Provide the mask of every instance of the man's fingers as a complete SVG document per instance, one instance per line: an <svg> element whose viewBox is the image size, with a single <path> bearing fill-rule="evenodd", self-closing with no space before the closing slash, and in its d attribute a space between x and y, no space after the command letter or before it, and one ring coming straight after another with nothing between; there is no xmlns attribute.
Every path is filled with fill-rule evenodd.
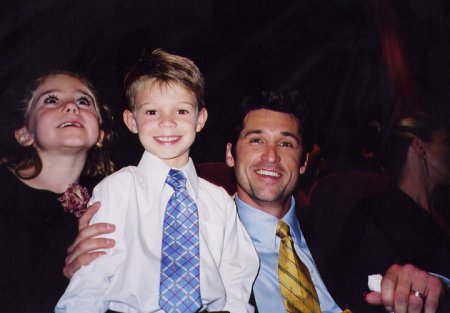
<svg viewBox="0 0 450 313"><path fill-rule="evenodd" d="M374 291L373 291L365 294L364 297L366 302L372 305L380 305L382 304L381 293Z"/></svg>
<svg viewBox="0 0 450 313"><path fill-rule="evenodd" d="M98 257L106 254L106 253L102 251L97 251L99 252L95 252L84 254L76 258L72 262L68 264L66 263L65 267L63 269L63 274L64 274L66 278L70 279L76 271L80 269L80 267L86 264L88 264Z"/></svg>
<svg viewBox="0 0 450 313"><path fill-rule="evenodd" d="M388 270L383 277L381 284L381 295L380 295L382 303L386 310L390 312L394 311L395 303L395 291L397 284L397 278L398 278L397 274L399 270L400 266L395 264L388 269Z"/></svg>
<svg viewBox="0 0 450 313"><path fill-rule="evenodd" d="M72 249L72 250L67 256L65 260L65 265L70 264L78 260L77 262L82 262L86 259L80 257L93 251L101 249L107 249L112 247L115 245L115 241L113 239L101 238L92 238L87 240L82 241ZM89 263L81 263L78 269L81 265L85 265Z"/></svg>
<svg viewBox="0 0 450 313"><path fill-rule="evenodd" d="M440 279L434 276L430 275L427 287L425 291L426 297L424 307L424 313L435 313L438 307L439 301L440 298L444 291L443 286L443 285Z"/></svg>
<svg viewBox="0 0 450 313"><path fill-rule="evenodd" d="M418 313L422 312L422 307L424 302L421 297L416 295L412 292L411 292L408 299L408 313Z"/></svg>
<svg viewBox="0 0 450 313"><path fill-rule="evenodd" d="M74 249L76 249L79 244L84 241L97 236L106 234L114 232L115 228L115 225L107 223L98 223L82 228L80 231L74 242L68 247L67 254L71 254Z"/></svg>
<svg viewBox="0 0 450 313"><path fill-rule="evenodd" d="M99 210L100 206L100 202L95 202L94 204L90 205L87 209L79 219L78 227L79 231L88 226L90 221L95 213Z"/></svg>

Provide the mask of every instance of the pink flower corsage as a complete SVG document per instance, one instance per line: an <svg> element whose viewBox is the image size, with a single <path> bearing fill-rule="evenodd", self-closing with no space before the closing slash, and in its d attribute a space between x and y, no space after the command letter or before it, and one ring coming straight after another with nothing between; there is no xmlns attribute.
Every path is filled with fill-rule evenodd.
<svg viewBox="0 0 450 313"><path fill-rule="evenodd" d="M62 196L57 199L61 202L65 212L72 213L77 217L80 217L87 209L87 203L89 202L90 198L87 188L78 184L71 184L66 190Z"/></svg>

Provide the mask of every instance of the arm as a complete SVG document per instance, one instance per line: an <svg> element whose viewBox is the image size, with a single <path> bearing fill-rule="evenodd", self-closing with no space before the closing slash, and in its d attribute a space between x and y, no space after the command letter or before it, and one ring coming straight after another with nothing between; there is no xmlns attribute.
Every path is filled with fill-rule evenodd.
<svg viewBox="0 0 450 313"><path fill-rule="evenodd" d="M106 222L111 222L118 225L118 231L105 235L110 240L115 240L116 244L115 248L105 251L96 251L104 256L97 259L86 266L82 266L73 276L65 292L57 304L55 312L103 312L107 310L108 304L104 299L109 287L114 283L114 277L123 261L125 248L122 238L123 229L120 225L124 222L125 218L126 206L121 193L117 189L118 186L113 179L107 182L103 181L94 189L93 199L97 200L101 199L103 203L111 209L107 210L98 210L96 214L91 218L91 223Z"/></svg>
<svg viewBox="0 0 450 313"><path fill-rule="evenodd" d="M106 249L114 247L115 241L109 238L95 238L98 236L108 234L114 232L115 228L114 224L104 223L98 223L90 225L89 224L93 216L100 208L100 202L94 202L88 209L79 219L79 233L75 240L69 247L67 251L68 254L65 260L65 265L63 269L64 274L69 280L75 272L79 270L81 266L87 265L100 256L104 255L105 251L98 251L98 249Z"/></svg>
<svg viewBox="0 0 450 313"><path fill-rule="evenodd" d="M234 201L227 196L226 205L227 213L227 221L224 236L223 257L220 268L220 272L226 292L227 299L224 311L237 312L252 312L252 306L248 304L252 287L259 267L258 257L252 242L249 236L245 230L238 217Z"/></svg>
<svg viewBox="0 0 450 313"><path fill-rule="evenodd" d="M394 264L388 270L384 276L381 283L381 292L371 292L367 294L365 299L369 304L378 305L382 305L390 312L394 311L401 313L407 312L409 313L422 312L422 308L424 313L432 313L436 312L439 303L439 299L444 293L444 289L440 279L428 273L409 264L401 266ZM427 297L423 300L418 296L412 295L411 290L416 290L424 294Z"/></svg>

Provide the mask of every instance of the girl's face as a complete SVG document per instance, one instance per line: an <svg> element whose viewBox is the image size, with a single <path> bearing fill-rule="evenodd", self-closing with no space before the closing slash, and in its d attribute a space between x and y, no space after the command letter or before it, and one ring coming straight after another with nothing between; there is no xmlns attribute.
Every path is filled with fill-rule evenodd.
<svg viewBox="0 0 450 313"><path fill-rule="evenodd" d="M23 145L33 145L40 153L47 152L57 152L72 153L85 152L103 139L104 134L99 125L99 116L95 97L91 90L78 78L65 74L58 74L46 77L34 93L27 114L27 126L15 132L19 142ZM20 137L20 130L27 135ZM21 142L21 138L25 138L29 139Z"/></svg>

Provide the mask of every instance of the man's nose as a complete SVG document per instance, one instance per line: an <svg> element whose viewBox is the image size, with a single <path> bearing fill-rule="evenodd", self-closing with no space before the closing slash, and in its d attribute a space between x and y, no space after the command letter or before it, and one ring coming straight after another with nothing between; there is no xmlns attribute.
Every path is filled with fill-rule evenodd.
<svg viewBox="0 0 450 313"><path fill-rule="evenodd" d="M278 148L277 145L273 144L268 144L265 149L263 156L264 161L271 163L279 162L279 156L277 148Z"/></svg>

